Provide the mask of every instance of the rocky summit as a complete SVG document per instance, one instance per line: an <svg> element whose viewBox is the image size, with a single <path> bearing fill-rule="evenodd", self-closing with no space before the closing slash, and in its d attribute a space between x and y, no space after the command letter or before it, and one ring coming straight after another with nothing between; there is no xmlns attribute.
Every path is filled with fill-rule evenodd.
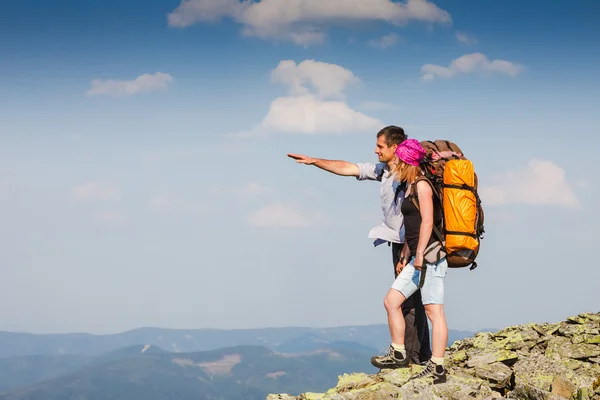
<svg viewBox="0 0 600 400"><path fill-rule="evenodd" d="M583 313L558 323L529 324L508 327L497 332L480 332L471 337L454 342L445 352L445 363L449 372L447 382L433 385L431 379L409 380L410 376L420 371L425 367L417 365L402 369L382 370L376 374L345 374L339 377L338 385L324 393L305 393L295 396L284 394L269 394L266 400L372 400L395 399L521 399L536 400L583 399L600 400L600 313Z"/></svg>

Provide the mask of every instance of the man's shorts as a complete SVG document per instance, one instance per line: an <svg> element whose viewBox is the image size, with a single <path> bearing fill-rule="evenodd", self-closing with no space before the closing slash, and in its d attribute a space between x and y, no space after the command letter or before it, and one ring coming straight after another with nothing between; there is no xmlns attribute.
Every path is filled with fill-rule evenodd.
<svg viewBox="0 0 600 400"><path fill-rule="evenodd" d="M425 279L423 286L421 289L422 301L423 305L432 304L444 304L444 279L446 275L448 266L445 257L436 264L427 264ZM401 292L406 299L418 290L421 271L414 269L414 256L404 268L393 283L391 287Z"/></svg>

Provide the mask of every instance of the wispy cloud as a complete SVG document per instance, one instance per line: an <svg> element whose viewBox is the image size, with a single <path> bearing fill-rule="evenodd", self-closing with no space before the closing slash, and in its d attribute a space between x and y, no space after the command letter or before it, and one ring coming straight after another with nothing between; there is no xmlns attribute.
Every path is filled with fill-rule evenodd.
<svg viewBox="0 0 600 400"><path fill-rule="evenodd" d="M143 74L132 80L118 80L112 79L104 80L96 79L91 82L91 87L86 93L87 96L96 96L103 95L115 97L129 96L142 93L160 90L165 90L169 84L173 81L173 77L166 73L157 72L154 74Z"/></svg>
<svg viewBox="0 0 600 400"><path fill-rule="evenodd" d="M399 42L400 39L398 35L394 33L389 34L381 37L377 39L374 39L368 42L369 45L373 47L377 47L382 49L386 49L395 45Z"/></svg>
<svg viewBox="0 0 600 400"><path fill-rule="evenodd" d="M456 39L460 42L466 44L474 44L478 43L478 40L473 36L464 32L457 31L455 35Z"/></svg>
<svg viewBox="0 0 600 400"><path fill-rule="evenodd" d="M117 201L121 199L121 192L119 188L114 185L92 181L75 187L70 191L75 200L80 201L89 201L93 200L102 201Z"/></svg>
<svg viewBox="0 0 600 400"><path fill-rule="evenodd" d="M358 2L353 0L291 0L287 1L271 0L254 1L224 0L182 0L181 4L168 15L168 24L172 27L184 28L200 22L209 23L218 21L222 18L229 18L242 25L242 35L267 39L288 41L305 46L324 43L325 29L329 22L338 20L357 21L381 21L400 26L412 21L431 23L452 24L451 15L428 0L408 0L404 3L387 0L362 0Z"/></svg>
<svg viewBox="0 0 600 400"><path fill-rule="evenodd" d="M581 205L569 182L567 181L565 171L557 165L549 161L532 159L527 165L519 169L512 170L496 175L492 179L493 183L480 187L480 195L485 205L505 205L512 204L535 205L554 206L580 209Z"/></svg>
<svg viewBox="0 0 600 400"><path fill-rule="evenodd" d="M513 77L524 71L524 67L516 63L498 59L491 61L483 53L472 53L460 57L452 61L448 67L432 64L427 64L421 67L422 77L420 78L424 81L432 81L436 78L451 78L460 74L467 74L486 73L507 75Z"/></svg>

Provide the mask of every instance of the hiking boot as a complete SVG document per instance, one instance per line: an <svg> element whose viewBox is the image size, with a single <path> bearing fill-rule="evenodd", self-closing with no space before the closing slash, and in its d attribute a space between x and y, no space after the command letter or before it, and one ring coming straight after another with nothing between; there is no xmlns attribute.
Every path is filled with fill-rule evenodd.
<svg viewBox="0 0 600 400"><path fill-rule="evenodd" d="M401 352L394 350L393 346L390 345L387 352L379 356L375 356L371 358L371 364L376 367L382 369L386 369L405 368L409 366L410 359L404 356Z"/></svg>
<svg viewBox="0 0 600 400"><path fill-rule="evenodd" d="M409 380L424 378L433 378L433 384L443 383L447 382L446 381L446 377L447 371L443 365L436 365L433 361L429 361L423 371L419 373L412 376Z"/></svg>

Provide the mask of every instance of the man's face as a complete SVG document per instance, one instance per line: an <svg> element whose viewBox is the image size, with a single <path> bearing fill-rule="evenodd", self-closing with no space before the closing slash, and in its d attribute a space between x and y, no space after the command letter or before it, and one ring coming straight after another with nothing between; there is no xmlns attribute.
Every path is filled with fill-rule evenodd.
<svg viewBox="0 0 600 400"><path fill-rule="evenodd" d="M384 135L381 135L377 140L375 151L377 155L380 162L388 163L394 159L394 154L398 145L394 144L388 147L385 141Z"/></svg>

